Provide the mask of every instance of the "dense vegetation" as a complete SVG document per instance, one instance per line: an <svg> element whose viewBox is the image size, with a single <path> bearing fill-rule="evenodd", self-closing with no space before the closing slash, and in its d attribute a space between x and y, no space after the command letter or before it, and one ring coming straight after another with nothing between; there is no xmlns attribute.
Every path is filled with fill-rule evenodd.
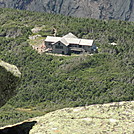
<svg viewBox="0 0 134 134"><path fill-rule="evenodd" d="M67 17L60 15L49 14L43 13L5 9L0 8L0 59L15 65L19 68L22 73L21 85L17 89L17 95L10 100L7 105L0 109L0 119L3 124L12 123L31 117L39 115L42 113L57 109L59 108L86 105L98 103L103 103L117 101L133 100L134 98L134 34L134 23L132 22L119 21L111 20L112 21L104 20L87 19L79 18ZM93 38L96 44L99 48L99 53L92 56L81 55L79 56L64 56L66 57L48 55L44 53L40 55L30 47L27 40L28 36L32 34L31 29L37 26L41 26L46 25L39 33L44 37L53 34L53 28L57 28L57 35L61 36L71 32L77 36L83 38ZM32 112L23 110L18 110L18 108L30 108ZM117 46L110 45L111 41L117 43Z"/></svg>

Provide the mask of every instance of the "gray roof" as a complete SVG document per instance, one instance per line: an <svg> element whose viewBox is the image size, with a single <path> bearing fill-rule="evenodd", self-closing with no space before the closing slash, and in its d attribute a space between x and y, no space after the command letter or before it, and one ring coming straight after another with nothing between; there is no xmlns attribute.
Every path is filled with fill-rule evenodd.
<svg viewBox="0 0 134 134"><path fill-rule="evenodd" d="M60 37L46 36L48 37L44 40L47 42L53 42L54 43L60 40L62 38Z"/></svg>
<svg viewBox="0 0 134 134"><path fill-rule="evenodd" d="M66 40L65 38L61 38L60 43L61 41L64 45L68 46L69 44Z"/></svg>
<svg viewBox="0 0 134 134"><path fill-rule="evenodd" d="M93 44L93 40L85 39L80 39L80 41L79 45L81 45L92 46Z"/></svg>
<svg viewBox="0 0 134 134"><path fill-rule="evenodd" d="M47 36L48 37L44 40L48 42L53 42L53 44L54 44L59 41L66 45L67 46L70 44L75 44L79 45L92 46L93 44L93 40L85 39L80 39L76 37L76 36L71 33L68 34L62 37L59 37Z"/></svg>
<svg viewBox="0 0 134 134"><path fill-rule="evenodd" d="M66 41L70 44L79 44L80 43L80 39L76 38L65 38Z"/></svg>
<svg viewBox="0 0 134 134"><path fill-rule="evenodd" d="M77 38L74 34L70 33L68 33L68 34L62 37L63 38Z"/></svg>

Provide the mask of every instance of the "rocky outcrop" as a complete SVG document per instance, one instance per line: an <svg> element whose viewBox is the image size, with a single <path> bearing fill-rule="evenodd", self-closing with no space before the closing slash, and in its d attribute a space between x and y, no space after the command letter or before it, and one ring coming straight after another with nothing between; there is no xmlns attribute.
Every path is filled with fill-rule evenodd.
<svg viewBox="0 0 134 134"><path fill-rule="evenodd" d="M133 129L134 123L134 110L133 112L134 106L134 101L129 101L131 102L118 102L106 104L99 104L82 107L72 108L67 108L48 113L45 116L33 118L23 122L13 125L0 128L0 132L4 134L12 134L12 132L17 132L14 134L57 134L55 133L64 134L115 134L133 134L134 132L134 127Z"/></svg>
<svg viewBox="0 0 134 134"><path fill-rule="evenodd" d="M134 10L133 5L134 7L134 1L132 0L25 0L27 1L21 0L0 0L0 7L6 7L11 8L24 9L34 11L46 12L60 14L69 15L77 17L84 17L102 19L118 19L125 20L134 21Z"/></svg>
<svg viewBox="0 0 134 134"><path fill-rule="evenodd" d="M132 102L120 102L105 104L100 104L83 107L71 108L67 108L49 113L42 117L34 118L38 122L37 123L32 129L29 134L54 134L58 133L65 134L104 134L104 133L109 134L122 134L127 133L125 134L130 134L134 133L134 127L133 129L134 123L134 110L133 112L134 106L134 101L130 101Z"/></svg>
<svg viewBox="0 0 134 134"><path fill-rule="evenodd" d="M4 105L14 94L15 96L15 90L20 80L21 73L20 72L16 66L12 65L0 60L0 107Z"/></svg>

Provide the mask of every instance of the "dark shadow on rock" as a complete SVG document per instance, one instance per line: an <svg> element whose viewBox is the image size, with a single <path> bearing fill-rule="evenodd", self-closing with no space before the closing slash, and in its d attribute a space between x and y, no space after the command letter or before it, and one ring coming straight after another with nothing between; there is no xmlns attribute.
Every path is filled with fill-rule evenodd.
<svg viewBox="0 0 134 134"><path fill-rule="evenodd" d="M29 133L32 128L37 122L38 121L34 121L30 122L25 122L21 124L10 127L6 127L0 130L0 134L29 134Z"/></svg>
<svg viewBox="0 0 134 134"><path fill-rule="evenodd" d="M7 101L11 98L16 95L17 92L16 91L17 86L20 84L21 76L21 74L17 67L15 66L0 60L0 107L1 107L6 104Z"/></svg>

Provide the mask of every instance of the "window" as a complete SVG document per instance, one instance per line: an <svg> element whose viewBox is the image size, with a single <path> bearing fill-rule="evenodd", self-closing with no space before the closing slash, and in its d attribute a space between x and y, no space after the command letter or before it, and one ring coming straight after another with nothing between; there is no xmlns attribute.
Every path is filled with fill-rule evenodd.
<svg viewBox="0 0 134 134"><path fill-rule="evenodd" d="M54 47L58 49L64 49L62 48L64 47L59 44L58 44Z"/></svg>
<svg viewBox="0 0 134 134"><path fill-rule="evenodd" d="M70 47L78 47L78 45L76 44L70 44Z"/></svg>
<svg viewBox="0 0 134 134"><path fill-rule="evenodd" d="M51 42L47 42L47 44L45 45L51 46Z"/></svg>

